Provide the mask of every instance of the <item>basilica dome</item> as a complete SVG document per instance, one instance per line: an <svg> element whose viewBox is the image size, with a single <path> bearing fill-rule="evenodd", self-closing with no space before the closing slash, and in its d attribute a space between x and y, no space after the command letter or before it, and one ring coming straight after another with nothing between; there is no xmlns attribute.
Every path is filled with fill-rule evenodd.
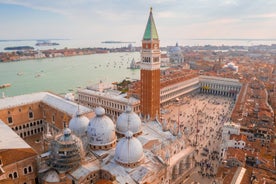
<svg viewBox="0 0 276 184"><path fill-rule="evenodd" d="M133 136L138 135L142 133L141 124L141 120L139 116L134 112L132 111L131 107L128 106L126 109L126 111L121 114L120 115L117 120L116 125L116 131L119 135L124 136L127 131L130 131L135 135Z"/></svg>
<svg viewBox="0 0 276 184"><path fill-rule="evenodd" d="M131 131L127 131L125 134L125 137L121 139L118 143L116 147L114 159L120 164L126 167L134 167L138 165L143 159L144 158L143 147L141 143L137 138L133 137L133 133Z"/></svg>
<svg viewBox="0 0 276 184"><path fill-rule="evenodd" d="M60 182L60 178L58 174L55 170L52 170L48 171L42 179L43 180L48 183L58 183Z"/></svg>
<svg viewBox="0 0 276 184"><path fill-rule="evenodd" d="M181 49L178 45L178 43L176 43L176 45L171 49L171 53L181 53Z"/></svg>
<svg viewBox="0 0 276 184"><path fill-rule="evenodd" d="M107 116L105 114L105 110L101 107L97 107L95 110L96 116L89 121L87 132L88 140L91 149L109 149L115 146L116 141L115 126L111 119Z"/></svg>
<svg viewBox="0 0 276 184"><path fill-rule="evenodd" d="M71 119L69 123L69 127L73 132L75 134L80 137L86 135L87 128L89 123L89 119L87 117L83 116L80 115L79 111L77 111L76 115Z"/></svg>

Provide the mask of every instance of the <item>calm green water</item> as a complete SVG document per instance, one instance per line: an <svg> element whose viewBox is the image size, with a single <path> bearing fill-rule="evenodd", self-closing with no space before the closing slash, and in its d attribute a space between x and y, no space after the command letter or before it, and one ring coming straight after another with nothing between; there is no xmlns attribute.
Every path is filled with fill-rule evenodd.
<svg viewBox="0 0 276 184"><path fill-rule="evenodd" d="M73 91L75 92L79 86L83 88L89 85L94 84L100 81L109 82L121 81L127 77L131 79L139 79L140 75L140 70L135 70L127 69L133 57L136 61L140 60L140 52L132 52L130 53L119 53L99 54L80 56L57 58L51 58L36 60L29 60L16 62L0 63L0 84L10 83L11 87L0 89L1 96L3 91L6 96L12 96L41 91L51 91L55 93L62 94ZM21 76L17 74L21 72Z"/></svg>

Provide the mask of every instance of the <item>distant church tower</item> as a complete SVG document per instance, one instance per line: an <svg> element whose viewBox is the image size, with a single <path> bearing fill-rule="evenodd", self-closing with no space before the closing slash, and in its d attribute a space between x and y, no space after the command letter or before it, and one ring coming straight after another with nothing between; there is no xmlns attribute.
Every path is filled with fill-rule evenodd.
<svg viewBox="0 0 276 184"><path fill-rule="evenodd" d="M141 114L145 117L149 117L151 120L154 119L160 115L160 58L161 54L159 46L159 40L157 30L154 21L152 13L152 8L150 8L150 12L148 20L144 34L142 42L141 61L141 68L140 72L141 84Z"/></svg>

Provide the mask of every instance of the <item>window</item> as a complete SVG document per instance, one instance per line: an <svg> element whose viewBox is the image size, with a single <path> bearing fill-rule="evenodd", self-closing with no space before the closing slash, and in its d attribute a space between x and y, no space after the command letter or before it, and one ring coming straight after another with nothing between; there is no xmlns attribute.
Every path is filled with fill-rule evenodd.
<svg viewBox="0 0 276 184"><path fill-rule="evenodd" d="M8 123L11 124L13 123L13 121L12 117L8 117Z"/></svg>
<svg viewBox="0 0 276 184"><path fill-rule="evenodd" d="M19 108L19 112L21 112L21 108Z"/></svg>
<svg viewBox="0 0 276 184"><path fill-rule="evenodd" d="M3 165L2 162L1 158L0 161L0 165Z"/></svg>
<svg viewBox="0 0 276 184"><path fill-rule="evenodd" d="M52 121L54 124L55 120L55 115L52 115Z"/></svg>
<svg viewBox="0 0 276 184"><path fill-rule="evenodd" d="M11 173L10 175L9 173L9 178L13 179L11 178L13 178Z"/></svg>
<svg viewBox="0 0 276 184"><path fill-rule="evenodd" d="M32 167L30 165L28 168L29 173L30 172L32 172Z"/></svg>
<svg viewBox="0 0 276 184"><path fill-rule="evenodd" d="M154 57L153 59L154 61L152 62L159 62L159 57Z"/></svg>
<svg viewBox="0 0 276 184"><path fill-rule="evenodd" d="M13 174L14 178L17 178L18 177L17 172L14 172Z"/></svg>
<svg viewBox="0 0 276 184"><path fill-rule="evenodd" d="M27 174L28 173L27 168L24 168L24 174Z"/></svg>
<svg viewBox="0 0 276 184"><path fill-rule="evenodd" d="M29 111L29 119L30 119L34 118L33 113L32 111Z"/></svg>

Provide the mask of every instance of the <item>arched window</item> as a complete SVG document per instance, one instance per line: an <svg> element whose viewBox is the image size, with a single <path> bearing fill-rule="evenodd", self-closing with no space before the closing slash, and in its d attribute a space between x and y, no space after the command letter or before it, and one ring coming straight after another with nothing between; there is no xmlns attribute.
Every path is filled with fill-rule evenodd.
<svg viewBox="0 0 276 184"><path fill-rule="evenodd" d="M35 118L34 117L33 112L31 111L29 111L29 119Z"/></svg>
<svg viewBox="0 0 276 184"><path fill-rule="evenodd" d="M13 178L11 173L10 175L9 173L9 178L13 179L11 178Z"/></svg>
<svg viewBox="0 0 276 184"><path fill-rule="evenodd" d="M14 172L13 175L14 178L17 178L18 177L17 172Z"/></svg>
<svg viewBox="0 0 276 184"><path fill-rule="evenodd" d="M13 120L11 116L9 117L8 118L8 123L11 124L13 123Z"/></svg>
<svg viewBox="0 0 276 184"><path fill-rule="evenodd" d="M28 170L27 172L27 168L24 168L24 174L27 174Z"/></svg>
<svg viewBox="0 0 276 184"><path fill-rule="evenodd" d="M52 115L52 122L55 123L55 115Z"/></svg>
<svg viewBox="0 0 276 184"><path fill-rule="evenodd" d="M32 167L30 165L28 168L29 173L30 172L32 172Z"/></svg>

